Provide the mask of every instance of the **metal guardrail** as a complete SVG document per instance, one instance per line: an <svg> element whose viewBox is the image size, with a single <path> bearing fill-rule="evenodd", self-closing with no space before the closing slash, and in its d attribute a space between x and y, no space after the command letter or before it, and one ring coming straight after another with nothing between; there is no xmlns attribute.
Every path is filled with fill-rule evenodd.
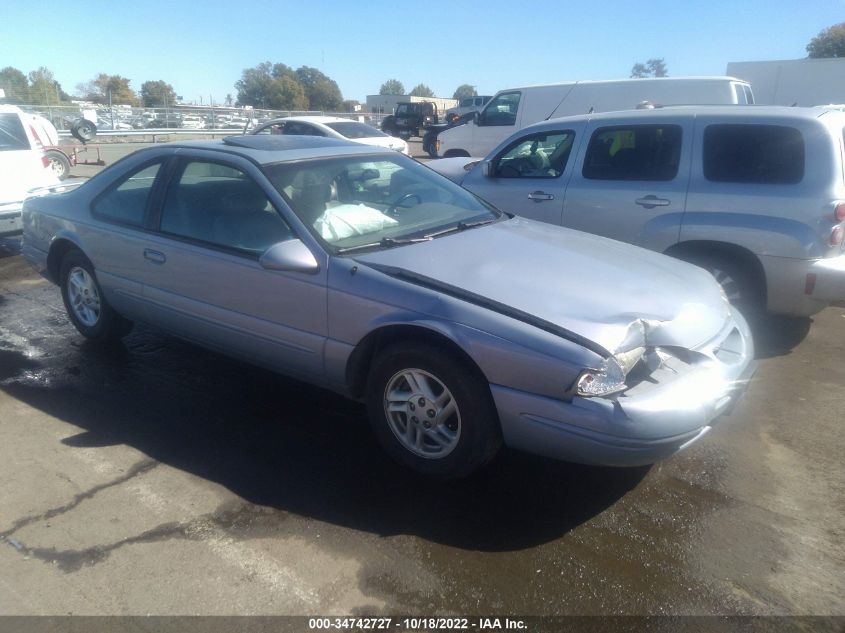
<svg viewBox="0 0 845 633"><path fill-rule="evenodd" d="M144 128L146 129L120 130L98 130L95 137L89 142L96 142L96 137L150 136L169 135L241 135L244 130L231 128L205 129L167 128ZM72 136L70 130L58 130L58 135L63 138L68 138Z"/></svg>

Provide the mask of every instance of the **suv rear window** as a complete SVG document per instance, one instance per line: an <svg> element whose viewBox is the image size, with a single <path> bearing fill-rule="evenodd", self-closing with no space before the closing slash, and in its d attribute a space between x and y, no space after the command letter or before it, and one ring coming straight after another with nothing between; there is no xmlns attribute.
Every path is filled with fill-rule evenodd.
<svg viewBox="0 0 845 633"><path fill-rule="evenodd" d="M584 178L602 180L666 181L674 179L678 171L682 139L682 130L679 125L643 125L621 126L599 128L593 134L589 144L582 171Z"/></svg>
<svg viewBox="0 0 845 633"><path fill-rule="evenodd" d="M30 145L21 121L19 116L15 113L2 113L0 116L0 151L25 150L30 150Z"/></svg>
<svg viewBox="0 0 845 633"><path fill-rule="evenodd" d="M800 131L789 126L741 124L715 124L707 126L704 132L703 159L704 175L707 180L718 182L765 184L793 184L802 181L804 173L805 153L804 142Z"/></svg>

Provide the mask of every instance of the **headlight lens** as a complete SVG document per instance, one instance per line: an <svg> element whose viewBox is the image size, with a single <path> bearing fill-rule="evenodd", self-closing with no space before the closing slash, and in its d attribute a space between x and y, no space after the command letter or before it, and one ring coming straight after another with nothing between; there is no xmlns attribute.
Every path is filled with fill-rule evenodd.
<svg viewBox="0 0 845 633"><path fill-rule="evenodd" d="M586 397L604 396L619 392L627 388L625 381L626 376L631 370L642 358L645 352L645 347L639 347L628 351L618 353L606 360L603 368L596 370L585 370L579 378L577 385L577 394Z"/></svg>

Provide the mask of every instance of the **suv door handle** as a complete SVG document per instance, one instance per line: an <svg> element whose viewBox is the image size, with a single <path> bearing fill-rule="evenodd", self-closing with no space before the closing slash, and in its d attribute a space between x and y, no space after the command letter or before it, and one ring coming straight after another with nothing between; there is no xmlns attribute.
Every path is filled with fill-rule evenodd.
<svg viewBox="0 0 845 633"><path fill-rule="evenodd" d="M546 193L542 191L537 191L528 194L528 199L537 202L553 200L555 195Z"/></svg>
<svg viewBox="0 0 845 633"><path fill-rule="evenodd" d="M166 256L161 252L150 249L144 249L143 254L145 259L157 264L163 264L166 260Z"/></svg>
<svg viewBox="0 0 845 633"><path fill-rule="evenodd" d="M636 199L635 203L647 209L651 209L660 206L668 206L671 202L669 199L659 198L655 195L651 194L642 198Z"/></svg>

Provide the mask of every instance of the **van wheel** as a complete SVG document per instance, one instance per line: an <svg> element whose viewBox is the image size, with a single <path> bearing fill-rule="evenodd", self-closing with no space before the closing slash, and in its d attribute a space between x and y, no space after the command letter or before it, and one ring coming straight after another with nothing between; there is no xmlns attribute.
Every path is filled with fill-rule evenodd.
<svg viewBox="0 0 845 633"><path fill-rule="evenodd" d="M67 252L63 258L59 276L62 296L69 318L79 332L87 338L97 341L117 340L128 334L133 327L133 323L119 315L108 305L97 280L93 266L81 251L74 249Z"/></svg>
<svg viewBox="0 0 845 633"><path fill-rule="evenodd" d="M466 476L484 465L497 453L502 441L498 418L486 381L450 351L429 344L397 343L384 348L375 358L368 378L367 401L370 423L380 444L395 461L421 474L441 478L454 478Z"/></svg>

